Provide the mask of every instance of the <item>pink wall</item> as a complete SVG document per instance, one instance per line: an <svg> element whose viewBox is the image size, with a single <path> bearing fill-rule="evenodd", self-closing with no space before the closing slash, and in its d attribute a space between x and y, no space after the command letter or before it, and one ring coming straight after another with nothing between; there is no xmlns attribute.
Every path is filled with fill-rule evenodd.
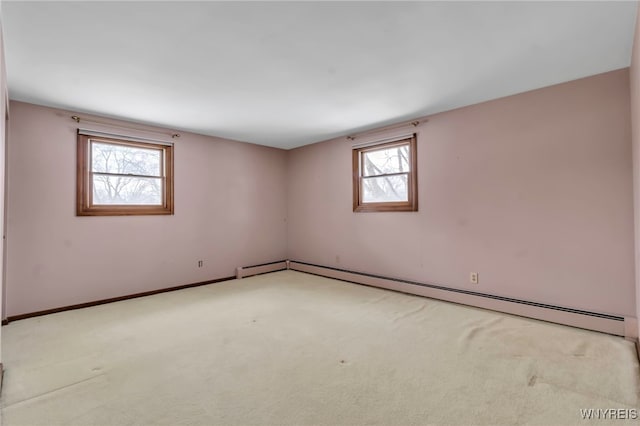
<svg viewBox="0 0 640 426"><path fill-rule="evenodd" d="M235 275L236 266L286 259L286 151L185 133L175 143L175 216L103 217L75 217L75 181L76 123L70 119L70 112L12 101L9 141L7 316ZM197 262L204 259L204 267L198 269Z"/></svg>
<svg viewBox="0 0 640 426"><path fill-rule="evenodd" d="M299 148L289 152L186 133L176 143L176 215L153 217L75 217L75 125L68 112L17 102L11 104L9 158L7 300L7 316L234 275L234 267L286 258L564 306L636 317L634 273L631 138L629 70L624 69L432 116L418 127L420 212L414 213L353 213L351 195L351 142L343 138ZM631 73L633 107L639 109L637 53ZM468 280L471 271L480 273L480 285L471 285ZM205 260L204 268L196 268L199 259Z"/></svg>
<svg viewBox="0 0 640 426"><path fill-rule="evenodd" d="M640 25L640 8L639 6L637 16L630 71L631 103L631 114L633 159L634 205L635 219L635 255L636 277L636 287L635 291L636 301L636 318L640 320Z"/></svg>
<svg viewBox="0 0 640 426"><path fill-rule="evenodd" d="M6 73L4 51L3 34L2 25L0 21L0 234L4 235L5 229L5 171L6 161L5 154L6 142L5 138L6 134L6 127L7 104L8 100L7 96ZM0 243L0 279L2 283L2 287L0 290L0 318L4 318L4 308L5 304L4 293L4 275L5 269L4 254L4 244ZM0 361L2 352L0 343ZM1 328L0 330L0 341L1 343Z"/></svg>
<svg viewBox="0 0 640 426"><path fill-rule="evenodd" d="M352 213L351 142L344 138L302 147L288 152L288 254L290 259L443 285L551 304L620 315L635 316L634 281L632 175L628 68L435 115L418 127L419 213ZM469 284L469 272L479 272L480 284Z"/></svg>

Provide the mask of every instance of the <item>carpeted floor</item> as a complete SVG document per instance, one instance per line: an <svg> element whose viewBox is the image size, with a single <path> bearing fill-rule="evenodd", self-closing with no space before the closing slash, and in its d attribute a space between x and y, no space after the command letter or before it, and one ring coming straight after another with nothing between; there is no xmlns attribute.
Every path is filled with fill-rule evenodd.
<svg viewBox="0 0 640 426"><path fill-rule="evenodd" d="M638 420L583 421L580 409L622 409L631 414L640 406L640 371L633 344L617 337L347 283L291 271L275 273L14 322L3 328L3 362L6 369L2 403L3 425L363 425L480 424L484 425L553 424L638 424Z"/></svg>

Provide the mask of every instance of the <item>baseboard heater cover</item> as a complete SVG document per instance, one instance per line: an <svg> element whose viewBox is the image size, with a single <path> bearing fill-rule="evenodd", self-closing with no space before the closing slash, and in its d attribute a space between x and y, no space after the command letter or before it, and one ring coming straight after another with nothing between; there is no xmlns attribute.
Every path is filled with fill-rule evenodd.
<svg viewBox="0 0 640 426"><path fill-rule="evenodd" d="M360 284L402 292L501 312L566 325L627 337L624 317L550 305L453 288L401 279L392 278L371 274L324 266L298 261L291 260L289 264L291 270L313 274Z"/></svg>
<svg viewBox="0 0 640 426"><path fill-rule="evenodd" d="M241 267L236 268L236 278L239 279L251 276L257 275L284 270L289 268L289 262L286 260L281 260L279 261L272 262L249 266Z"/></svg>

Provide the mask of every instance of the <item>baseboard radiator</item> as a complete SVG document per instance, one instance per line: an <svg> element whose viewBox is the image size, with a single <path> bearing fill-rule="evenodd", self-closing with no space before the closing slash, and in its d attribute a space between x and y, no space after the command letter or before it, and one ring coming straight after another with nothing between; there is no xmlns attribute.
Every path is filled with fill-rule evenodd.
<svg viewBox="0 0 640 426"><path fill-rule="evenodd" d="M238 279L277 271L284 270L289 268L287 260L278 261L255 265L236 268L236 278Z"/></svg>
<svg viewBox="0 0 640 426"><path fill-rule="evenodd" d="M288 264L289 268L293 270L360 284L462 304L545 321L622 336L632 339L637 338L637 328L636 319L574 309L497 296L459 289L454 289L441 286L375 275L291 260Z"/></svg>

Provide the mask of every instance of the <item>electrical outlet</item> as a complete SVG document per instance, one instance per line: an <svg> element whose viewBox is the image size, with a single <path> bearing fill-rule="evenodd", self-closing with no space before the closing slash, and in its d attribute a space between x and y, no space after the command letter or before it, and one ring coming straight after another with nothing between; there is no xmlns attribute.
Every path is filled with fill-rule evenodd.
<svg viewBox="0 0 640 426"><path fill-rule="evenodd" d="M203 266L203 262L204 261L200 260L198 262L198 267L202 267Z"/></svg>
<svg viewBox="0 0 640 426"><path fill-rule="evenodd" d="M470 275L470 282L473 284L478 284L479 280L479 276L477 272L471 272Z"/></svg>

